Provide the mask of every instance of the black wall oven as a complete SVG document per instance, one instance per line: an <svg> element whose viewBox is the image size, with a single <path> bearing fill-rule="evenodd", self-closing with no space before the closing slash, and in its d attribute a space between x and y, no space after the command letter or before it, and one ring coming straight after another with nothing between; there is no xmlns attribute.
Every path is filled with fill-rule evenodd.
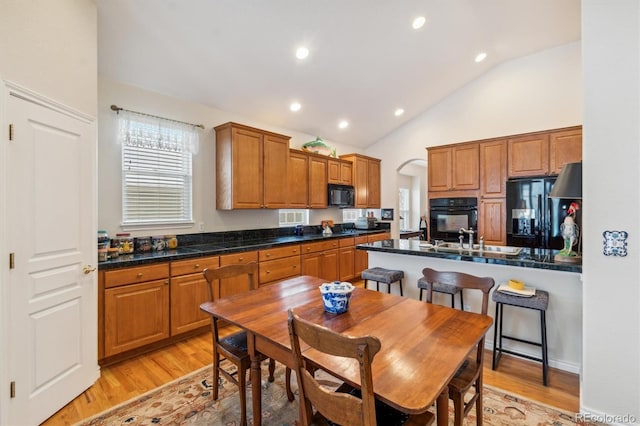
<svg viewBox="0 0 640 426"><path fill-rule="evenodd" d="M477 198L469 197L461 197L459 198L444 198L430 199L430 238L433 240L442 240L452 242L458 242L460 228L477 230L478 211Z"/></svg>

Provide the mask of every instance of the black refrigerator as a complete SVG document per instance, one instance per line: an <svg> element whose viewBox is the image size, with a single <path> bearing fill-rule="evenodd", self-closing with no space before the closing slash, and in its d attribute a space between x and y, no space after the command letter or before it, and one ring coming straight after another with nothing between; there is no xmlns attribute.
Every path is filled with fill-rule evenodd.
<svg viewBox="0 0 640 426"><path fill-rule="evenodd" d="M566 211L570 203L575 200L551 199L548 196L555 181L555 177L543 178L511 179L507 181L506 192L506 224L507 244L512 246L551 249L563 249L563 239L560 232L560 227L566 215Z"/></svg>

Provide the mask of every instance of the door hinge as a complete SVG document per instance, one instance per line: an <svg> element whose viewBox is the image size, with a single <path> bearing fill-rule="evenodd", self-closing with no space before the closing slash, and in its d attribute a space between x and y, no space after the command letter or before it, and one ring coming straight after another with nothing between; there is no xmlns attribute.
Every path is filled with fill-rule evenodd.
<svg viewBox="0 0 640 426"><path fill-rule="evenodd" d="M9 124L9 141L11 141L13 140L14 132L14 126L13 124Z"/></svg>
<svg viewBox="0 0 640 426"><path fill-rule="evenodd" d="M9 256L9 267L10 269L14 269L15 267L15 255L14 253L10 253Z"/></svg>
<svg viewBox="0 0 640 426"><path fill-rule="evenodd" d="M15 398L15 381L11 381L10 384L10 398Z"/></svg>

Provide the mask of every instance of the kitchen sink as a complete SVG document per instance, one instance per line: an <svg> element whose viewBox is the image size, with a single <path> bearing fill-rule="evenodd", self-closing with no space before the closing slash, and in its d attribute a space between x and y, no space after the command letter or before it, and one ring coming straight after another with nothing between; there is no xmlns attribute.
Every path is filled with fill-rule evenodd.
<svg viewBox="0 0 640 426"><path fill-rule="evenodd" d="M469 244L463 244L463 247L461 248L459 243L444 242L432 247L436 250L453 251L457 252L462 251L481 252L501 254L514 255L518 255L522 251L523 247L505 246L489 245L485 245L483 250L480 250L479 244L474 244L470 250Z"/></svg>

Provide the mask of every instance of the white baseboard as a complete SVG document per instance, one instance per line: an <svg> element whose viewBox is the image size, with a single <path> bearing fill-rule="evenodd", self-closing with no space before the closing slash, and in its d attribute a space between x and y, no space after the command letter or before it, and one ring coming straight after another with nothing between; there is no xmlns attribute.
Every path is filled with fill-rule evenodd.
<svg viewBox="0 0 640 426"><path fill-rule="evenodd" d="M551 358L548 359L549 366L555 368L575 374L581 374L581 365ZM514 351L520 352L527 355L534 357L540 357L541 355L540 350L532 350L518 346L510 345L503 342L503 348ZM493 349L493 342L487 339L485 342L485 349L492 351Z"/></svg>

